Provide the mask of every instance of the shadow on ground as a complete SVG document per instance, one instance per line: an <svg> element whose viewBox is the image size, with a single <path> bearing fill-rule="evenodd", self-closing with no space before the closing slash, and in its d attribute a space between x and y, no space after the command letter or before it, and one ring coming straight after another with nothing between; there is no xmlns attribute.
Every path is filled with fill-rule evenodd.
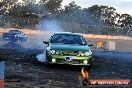
<svg viewBox="0 0 132 88"><path fill-rule="evenodd" d="M14 42L9 42L0 47L7 49L20 49L24 48L20 45Z"/></svg>

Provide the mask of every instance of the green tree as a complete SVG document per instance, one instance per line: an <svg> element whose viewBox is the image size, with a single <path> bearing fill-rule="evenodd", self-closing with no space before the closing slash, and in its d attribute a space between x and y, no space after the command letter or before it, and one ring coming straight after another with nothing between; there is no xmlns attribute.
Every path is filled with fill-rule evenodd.
<svg viewBox="0 0 132 88"><path fill-rule="evenodd" d="M121 28L122 33L128 35L129 32L132 31L131 29L132 27L132 16L128 14L122 14L119 19L118 22L118 24Z"/></svg>
<svg viewBox="0 0 132 88"><path fill-rule="evenodd" d="M117 23L120 16L121 15L117 13L115 8L106 6L101 6L95 5L89 8L88 9L89 13L90 13L92 18L93 18L94 21L96 26L100 29L101 29L100 31L99 29L98 32L100 32L103 31L101 32L105 33L106 32L106 35L108 32L111 33L109 32L114 33L117 31L118 23ZM106 27L104 28L108 27L107 28L106 30L103 30L102 29L102 27ZM108 29L110 30L107 30ZM105 31L105 32L103 32L104 31Z"/></svg>
<svg viewBox="0 0 132 88"><path fill-rule="evenodd" d="M18 18L20 22L20 19L26 19L24 18L28 19L25 21L28 21L28 24L30 21L30 24L33 23L37 24L42 17L46 15L52 15L56 12L58 11L61 6L61 4L62 0L40 0L40 2L38 3L36 3L36 0L23 0L23 2L22 3L18 3L18 0L4 0L1 5L1 7L5 7L1 10L0 11L0 12L5 13L2 15L6 16L5 15L12 17L13 19L17 19L18 22ZM32 19L37 19L35 20Z"/></svg>
<svg viewBox="0 0 132 88"><path fill-rule="evenodd" d="M50 0L48 1L47 1L46 5L45 5L49 12L53 14L55 14L60 10L61 6L61 4L63 0ZM44 0L44 1L45 1L46 0Z"/></svg>
<svg viewBox="0 0 132 88"><path fill-rule="evenodd" d="M64 9L61 10L60 14L59 14L62 20L73 22L79 22L79 20L82 10L81 12L81 7L76 5L74 1L72 1L72 2L65 6L64 5Z"/></svg>

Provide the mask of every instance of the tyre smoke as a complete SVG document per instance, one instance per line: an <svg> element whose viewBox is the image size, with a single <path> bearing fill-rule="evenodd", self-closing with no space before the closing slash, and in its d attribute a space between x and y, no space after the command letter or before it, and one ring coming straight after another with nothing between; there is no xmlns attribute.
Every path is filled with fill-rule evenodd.
<svg viewBox="0 0 132 88"><path fill-rule="evenodd" d="M54 20L44 20L40 21L40 22L38 26L38 30L39 29L43 31L47 31L58 32L63 32L63 29L58 21Z"/></svg>
<svg viewBox="0 0 132 88"><path fill-rule="evenodd" d="M39 30L44 31L50 31L54 33L55 32L63 32L63 31L62 27L61 27L59 22L55 20L50 20L52 19L48 20L44 20L40 21L39 25L37 26ZM45 54L46 56L45 50L43 54L39 54L36 56L37 60L41 62L45 62L46 61L46 57ZM45 41L45 39L41 40L44 41ZM40 43L39 41L38 43ZM44 49L46 49L45 47ZM47 40L46 39L46 41L47 41ZM42 45L42 44L41 43L41 45Z"/></svg>
<svg viewBox="0 0 132 88"><path fill-rule="evenodd" d="M36 56L37 60L40 62L45 62L46 60L46 58L44 54L40 54Z"/></svg>
<svg viewBox="0 0 132 88"><path fill-rule="evenodd" d="M46 62L46 54L44 50L44 53L40 54L39 53L36 57L39 62Z"/></svg>

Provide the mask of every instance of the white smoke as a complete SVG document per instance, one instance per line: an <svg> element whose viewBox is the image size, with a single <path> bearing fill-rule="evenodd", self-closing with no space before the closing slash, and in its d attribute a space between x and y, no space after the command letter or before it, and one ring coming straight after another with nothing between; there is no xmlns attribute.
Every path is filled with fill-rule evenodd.
<svg viewBox="0 0 132 88"><path fill-rule="evenodd" d="M45 62L46 60L46 58L44 54L40 54L36 56L37 60L41 62Z"/></svg>
<svg viewBox="0 0 132 88"><path fill-rule="evenodd" d="M46 60L46 51L44 49L44 53L40 54L39 54L36 56L37 60L41 62L45 62Z"/></svg>
<svg viewBox="0 0 132 88"><path fill-rule="evenodd" d="M39 29L45 31L59 32L63 32L63 30L61 26L60 27L60 22L59 22L55 20L43 20L39 23L38 28Z"/></svg>
<svg viewBox="0 0 132 88"><path fill-rule="evenodd" d="M39 25L37 25L37 28L40 30L45 31L58 32L63 32L63 31L62 27L61 27L59 22L55 20L50 20L52 19L48 20L44 20L40 21ZM36 56L37 60L41 62L45 62L46 61L46 57L45 54L46 56L45 50L43 54L40 54ZM41 41L45 41L46 40L47 41L43 36L43 40ZM43 48L46 49L46 48L47 47ZM37 42L39 43L41 42ZM40 45L41 45L42 44L40 44Z"/></svg>
<svg viewBox="0 0 132 88"><path fill-rule="evenodd" d="M38 54L36 57L39 62L46 62L46 53L45 52L41 54Z"/></svg>

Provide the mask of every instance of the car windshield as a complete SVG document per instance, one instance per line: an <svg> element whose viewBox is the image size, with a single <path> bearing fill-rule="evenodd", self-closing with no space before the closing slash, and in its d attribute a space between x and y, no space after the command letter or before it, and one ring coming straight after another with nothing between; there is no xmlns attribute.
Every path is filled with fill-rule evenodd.
<svg viewBox="0 0 132 88"><path fill-rule="evenodd" d="M10 30L9 32L11 33L20 34L21 32L17 30Z"/></svg>
<svg viewBox="0 0 132 88"><path fill-rule="evenodd" d="M87 44L85 40L82 36L77 35L63 34L56 34L52 36L50 40L50 43L58 43L69 44L73 44L86 45Z"/></svg>

